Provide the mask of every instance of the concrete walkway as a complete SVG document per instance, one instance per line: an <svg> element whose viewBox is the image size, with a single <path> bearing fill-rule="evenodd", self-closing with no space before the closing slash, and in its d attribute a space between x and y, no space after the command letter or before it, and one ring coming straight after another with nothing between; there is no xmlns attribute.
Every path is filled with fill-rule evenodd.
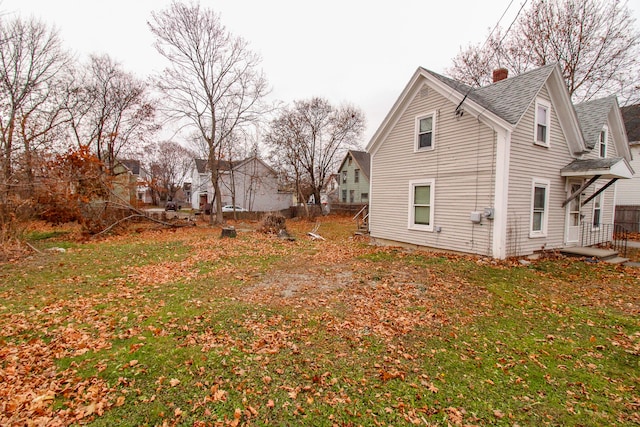
<svg viewBox="0 0 640 427"><path fill-rule="evenodd" d="M627 240L627 247L629 248L633 248L640 249L640 241Z"/></svg>
<svg viewBox="0 0 640 427"><path fill-rule="evenodd" d="M617 251L613 250L597 248L593 247L568 247L566 248L561 248L560 252L567 255L578 256L590 257L602 259L615 256L617 255Z"/></svg>

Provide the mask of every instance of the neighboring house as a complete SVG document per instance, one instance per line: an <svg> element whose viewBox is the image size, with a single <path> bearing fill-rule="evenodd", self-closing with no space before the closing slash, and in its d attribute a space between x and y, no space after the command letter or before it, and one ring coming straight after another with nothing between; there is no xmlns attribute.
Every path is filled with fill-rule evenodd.
<svg viewBox="0 0 640 427"><path fill-rule="evenodd" d="M369 202L369 195L370 157L369 153L363 151L349 150L345 156L338 170L339 182L339 202L343 203L360 204L365 204Z"/></svg>
<svg viewBox="0 0 640 427"><path fill-rule="evenodd" d="M234 204L250 211L261 212L266 212L282 210L290 207L292 199L291 192L280 191L277 172L258 157L250 157L243 160L230 162L226 161L217 162L220 180L221 201L223 205ZM202 209L208 204L212 203L214 198L214 191L211 182L211 173L205 159L195 159L190 190L191 196L191 204L194 209ZM232 199L235 193L235 200Z"/></svg>
<svg viewBox="0 0 640 427"><path fill-rule="evenodd" d="M551 64L506 80L506 70L498 70L491 85L475 89L423 68L417 70L366 147L371 156L371 178L369 230L372 237L380 243L399 243L472 253L499 258L532 254L537 251L584 245L595 232L603 240L611 239L614 208L615 179L632 177L629 149L621 115L615 97L581 105L577 110L573 107L558 65Z"/></svg>
<svg viewBox="0 0 640 427"><path fill-rule="evenodd" d="M152 192L148 185L149 174L147 172L141 165L139 160L130 159L120 160L120 164L124 165L129 172L132 185L132 189L131 204L135 201L139 204L153 204Z"/></svg>
<svg viewBox="0 0 640 427"><path fill-rule="evenodd" d="M623 117L629 142L629 146L632 156L631 165L635 172L633 179L621 181L617 184L616 195L616 223L618 223L630 231L636 232L640 232L640 104L620 108Z"/></svg>

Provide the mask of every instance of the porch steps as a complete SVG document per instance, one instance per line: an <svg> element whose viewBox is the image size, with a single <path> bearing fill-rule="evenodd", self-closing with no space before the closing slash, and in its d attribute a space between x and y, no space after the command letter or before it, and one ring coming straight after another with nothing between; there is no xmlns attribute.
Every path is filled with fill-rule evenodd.
<svg viewBox="0 0 640 427"><path fill-rule="evenodd" d="M357 235L369 235L368 224L364 223L366 224L361 224L357 229L354 234Z"/></svg>
<svg viewBox="0 0 640 427"><path fill-rule="evenodd" d="M628 262L628 258L619 257L618 252L614 250L589 247L568 247L560 250L561 253L568 256L574 256L590 258L594 260L615 264L622 264Z"/></svg>

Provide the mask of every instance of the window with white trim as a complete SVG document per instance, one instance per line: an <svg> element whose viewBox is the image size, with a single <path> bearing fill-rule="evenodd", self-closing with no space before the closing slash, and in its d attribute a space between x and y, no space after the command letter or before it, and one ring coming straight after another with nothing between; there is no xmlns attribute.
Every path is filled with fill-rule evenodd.
<svg viewBox="0 0 640 427"><path fill-rule="evenodd" d="M546 180L539 180L535 179L532 185L531 216L530 237L544 237L547 233L549 198L550 183Z"/></svg>
<svg viewBox="0 0 640 427"><path fill-rule="evenodd" d="M410 181L409 190L409 229L429 231L433 231L434 205L434 179L428 179L426 180L420 180Z"/></svg>
<svg viewBox="0 0 640 427"><path fill-rule="evenodd" d="M592 227L595 230L599 229L601 224L602 216L602 199L603 193L601 193L593 199ZM595 190L598 191L597 187Z"/></svg>
<svg viewBox="0 0 640 427"><path fill-rule="evenodd" d="M550 119L551 107L549 103L540 99L536 100L535 109L535 118L534 141L537 145L549 146L550 132Z"/></svg>
<svg viewBox="0 0 640 427"><path fill-rule="evenodd" d="M606 158L607 152L607 147L608 127L604 126L600 133L599 138L599 156L602 158Z"/></svg>
<svg viewBox="0 0 640 427"><path fill-rule="evenodd" d="M347 170L343 170L342 173L342 183L346 183L347 181L348 172Z"/></svg>
<svg viewBox="0 0 640 427"><path fill-rule="evenodd" d="M359 183L360 170L359 169L355 169L354 172L354 183Z"/></svg>
<svg viewBox="0 0 640 427"><path fill-rule="evenodd" d="M434 135L435 133L435 112L425 115L416 117L416 130L415 151L420 151L433 150L435 141Z"/></svg>

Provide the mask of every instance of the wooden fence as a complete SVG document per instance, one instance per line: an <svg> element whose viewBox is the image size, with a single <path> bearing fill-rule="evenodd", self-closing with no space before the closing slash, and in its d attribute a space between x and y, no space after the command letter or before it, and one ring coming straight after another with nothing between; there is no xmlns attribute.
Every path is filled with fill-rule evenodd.
<svg viewBox="0 0 640 427"><path fill-rule="evenodd" d="M621 226L630 232L640 232L640 206L630 206L626 205L624 206L616 206L615 211L615 224Z"/></svg>

